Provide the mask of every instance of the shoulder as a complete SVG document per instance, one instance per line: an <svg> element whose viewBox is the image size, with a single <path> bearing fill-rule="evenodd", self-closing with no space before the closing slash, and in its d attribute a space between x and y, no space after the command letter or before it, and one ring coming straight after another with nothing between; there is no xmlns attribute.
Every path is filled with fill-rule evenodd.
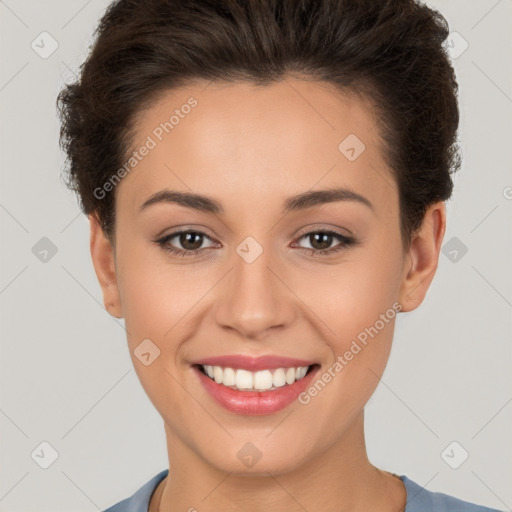
<svg viewBox="0 0 512 512"><path fill-rule="evenodd" d="M166 469L157 474L136 491L132 496L121 501L120 501L102 512L147 512L151 496L158 485L168 474L168 469Z"/></svg>
<svg viewBox="0 0 512 512"><path fill-rule="evenodd" d="M500 512L499 510L471 503L443 493L430 491L426 489L404 475L401 475L400 478L404 483L407 493L407 502L405 512Z"/></svg>

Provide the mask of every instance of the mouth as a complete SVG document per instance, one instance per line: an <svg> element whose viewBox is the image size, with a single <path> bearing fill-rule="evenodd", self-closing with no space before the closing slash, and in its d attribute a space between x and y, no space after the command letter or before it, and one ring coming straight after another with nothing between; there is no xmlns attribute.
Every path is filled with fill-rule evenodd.
<svg viewBox="0 0 512 512"><path fill-rule="evenodd" d="M194 365L201 373L216 383L233 390L254 392L273 391L293 384L305 378L318 364L315 363L307 366L289 367L282 367L270 369L265 369L257 371L250 371L245 369L202 364Z"/></svg>
<svg viewBox="0 0 512 512"><path fill-rule="evenodd" d="M235 357L231 358L213 358L192 364L192 369L206 393L219 405L229 412L241 415L267 415L275 413L291 405L305 389L309 387L320 368L320 364L306 361L286 358L265 358L255 359Z"/></svg>

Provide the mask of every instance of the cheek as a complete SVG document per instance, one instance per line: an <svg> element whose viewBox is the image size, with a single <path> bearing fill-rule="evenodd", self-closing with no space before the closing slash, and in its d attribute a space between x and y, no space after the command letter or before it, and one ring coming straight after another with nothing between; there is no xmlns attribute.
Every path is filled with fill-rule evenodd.
<svg viewBox="0 0 512 512"><path fill-rule="evenodd" d="M177 374L175 363L180 344L179 335L188 324L188 315L197 299L192 287L183 272L169 266L149 260L148 253L133 251L119 260L119 286L130 354L135 371L147 395L157 410L163 415L169 410L170 404L174 415L178 417L190 413L186 408L187 401L183 399L183 389L179 383L181 376Z"/></svg>
<svg viewBox="0 0 512 512"><path fill-rule="evenodd" d="M319 431L327 425L336 425L335 432L344 429L348 421L360 412L376 388L386 366L391 349L395 322L401 307L397 300L398 283L397 278L399 267L395 265L371 266L354 264L348 272L331 273L330 279L315 280L315 293L311 292L305 301L315 305L315 310L327 328L322 330L321 341L327 347L330 357L302 398L304 404L311 404L321 427Z"/></svg>
<svg viewBox="0 0 512 512"><path fill-rule="evenodd" d="M399 296L401 273L400 260L388 251L382 251L366 255L362 251L339 265L327 266L320 271L315 272L314 278L303 276L298 279L303 283L296 286L297 293L311 309L315 312L327 328L323 331L328 338L346 341L354 338L367 327L372 326L388 310L392 308L390 314L394 314L393 305Z"/></svg>
<svg viewBox="0 0 512 512"><path fill-rule="evenodd" d="M329 381L330 392L325 393L326 407L331 399L351 409L356 409L364 404L374 390L384 370L390 353L396 317L402 306L398 302L401 274L401 254L391 245L386 247L384 243L369 250L356 253L339 266L333 266L323 274L317 274L309 291L304 284L301 296L307 304L311 305L325 327L322 331L322 341L327 347L331 355L324 373L329 373L324 378Z"/></svg>
<svg viewBox="0 0 512 512"><path fill-rule="evenodd" d="M120 255L119 268L119 287L124 317L127 329L131 338L143 336L163 340L167 335L171 336L175 325L178 330L182 321L193 308L195 304L208 288L206 283L199 277L197 272L184 265L172 265L168 263L151 248L132 251L128 254Z"/></svg>

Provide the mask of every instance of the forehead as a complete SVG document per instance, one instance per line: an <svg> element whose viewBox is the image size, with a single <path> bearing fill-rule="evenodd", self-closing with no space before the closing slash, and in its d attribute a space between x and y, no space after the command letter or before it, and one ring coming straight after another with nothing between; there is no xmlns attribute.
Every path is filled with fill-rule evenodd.
<svg viewBox="0 0 512 512"><path fill-rule="evenodd" d="M246 82L198 82L162 93L149 107L139 113L135 123L132 150L149 147L121 183L118 193L135 208L151 194L165 187L226 196L235 199L243 191L250 191L253 198L267 199L275 192L287 196L313 188L317 183L320 188L344 185L361 190L375 189L370 195L386 197L396 188L385 165L374 112L370 103L354 93L341 92L330 84L287 78L281 81L261 86Z"/></svg>

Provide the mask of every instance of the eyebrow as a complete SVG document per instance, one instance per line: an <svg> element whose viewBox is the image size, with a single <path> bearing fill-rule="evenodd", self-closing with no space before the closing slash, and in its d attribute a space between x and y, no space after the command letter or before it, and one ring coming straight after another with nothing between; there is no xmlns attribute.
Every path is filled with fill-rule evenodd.
<svg viewBox="0 0 512 512"><path fill-rule="evenodd" d="M283 210L283 214L294 211L300 211L314 206L332 202L343 201L354 201L364 205L374 211L374 206L367 198L349 189L343 188L333 188L324 190L310 191L288 198L284 203ZM214 199L206 196L188 192L182 192L167 190L162 190L149 197L140 207L141 212L153 205L159 203L173 203L204 212L223 215L225 213L221 203Z"/></svg>

